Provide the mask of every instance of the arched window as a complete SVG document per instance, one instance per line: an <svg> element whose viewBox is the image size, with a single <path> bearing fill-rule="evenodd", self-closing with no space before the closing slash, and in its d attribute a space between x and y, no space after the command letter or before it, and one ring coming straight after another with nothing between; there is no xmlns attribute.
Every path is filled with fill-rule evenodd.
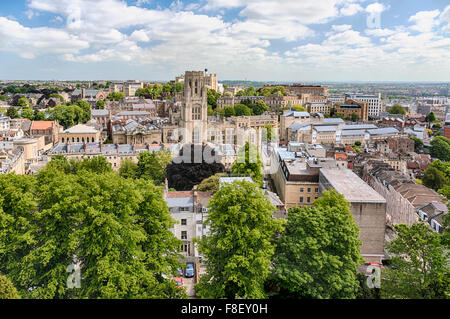
<svg viewBox="0 0 450 319"><path fill-rule="evenodd" d="M61 140L62 143L64 143L64 136Z"/></svg>
<svg viewBox="0 0 450 319"><path fill-rule="evenodd" d="M73 136L72 138L72 142L74 142L75 141Z"/></svg>
<svg viewBox="0 0 450 319"><path fill-rule="evenodd" d="M82 141L84 144L84 137L82 137Z"/></svg>
<svg viewBox="0 0 450 319"><path fill-rule="evenodd" d="M80 140L78 136L77 138L77 142L80 142Z"/></svg>

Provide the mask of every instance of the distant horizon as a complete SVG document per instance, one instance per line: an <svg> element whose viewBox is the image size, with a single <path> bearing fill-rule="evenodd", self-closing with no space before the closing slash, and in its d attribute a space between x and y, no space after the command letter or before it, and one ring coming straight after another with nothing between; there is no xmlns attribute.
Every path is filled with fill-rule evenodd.
<svg viewBox="0 0 450 319"><path fill-rule="evenodd" d="M377 84L391 83L396 84L446 84L450 85L450 81L413 81L391 80L366 80L368 81L360 80L326 80L322 81L318 80L297 80L293 81L263 80L241 79L230 79L222 80L218 79L218 83L229 82L246 82L269 83L277 83L281 84L285 83L289 84L302 83L311 83L350 84L359 83L372 84L370 83ZM9 82L7 81L23 82L27 81L34 82L104 82L109 81L118 82L132 80L136 80L147 83L156 82L167 82L174 81L174 79L166 80L131 79L124 80L118 79L71 79L73 80L65 79L0 79L0 82Z"/></svg>

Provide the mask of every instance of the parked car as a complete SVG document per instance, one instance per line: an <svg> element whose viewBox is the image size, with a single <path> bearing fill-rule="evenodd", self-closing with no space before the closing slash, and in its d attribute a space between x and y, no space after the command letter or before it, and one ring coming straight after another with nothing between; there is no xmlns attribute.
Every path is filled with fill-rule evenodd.
<svg viewBox="0 0 450 319"><path fill-rule="evenodd" d="M183 286L183 278L181 277L175 277L174 280L175 278L176 285L178 288L182 288Z"/></svg>
<svg viewBox="0 0 450 319"><path fill-rule="evenodd" d="M189 262L189 263L185 264L187 265L185 269L185 277L190 278L190 277L194 277L194 263Z"/></svg>

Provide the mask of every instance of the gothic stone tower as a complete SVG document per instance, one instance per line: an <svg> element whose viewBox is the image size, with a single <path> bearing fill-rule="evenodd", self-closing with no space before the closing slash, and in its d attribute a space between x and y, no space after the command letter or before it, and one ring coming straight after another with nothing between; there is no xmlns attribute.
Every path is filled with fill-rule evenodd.
<svg viewBox="0 0 450 319"><path fill-rule="evenodd" d="M186 71L184 78L184 84L183 103L181 113L181 120L180 124L181 128L185 129L185 136L183 139L183 143L201 143L207 140L207 94L204 71Z"/></svg>

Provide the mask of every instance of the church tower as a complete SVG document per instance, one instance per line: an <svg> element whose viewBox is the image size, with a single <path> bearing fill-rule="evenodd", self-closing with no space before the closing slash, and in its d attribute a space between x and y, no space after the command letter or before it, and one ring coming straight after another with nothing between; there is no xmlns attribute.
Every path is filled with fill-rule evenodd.
<svg viewBox="0 0 450 319"><path fill-rule="evenodd" d="M205 74L203 71L185 71L184 84L183 103L181 111L181 119L180 126L185 129L183 143L201 143L207 140L207 94Z"/></svg>

